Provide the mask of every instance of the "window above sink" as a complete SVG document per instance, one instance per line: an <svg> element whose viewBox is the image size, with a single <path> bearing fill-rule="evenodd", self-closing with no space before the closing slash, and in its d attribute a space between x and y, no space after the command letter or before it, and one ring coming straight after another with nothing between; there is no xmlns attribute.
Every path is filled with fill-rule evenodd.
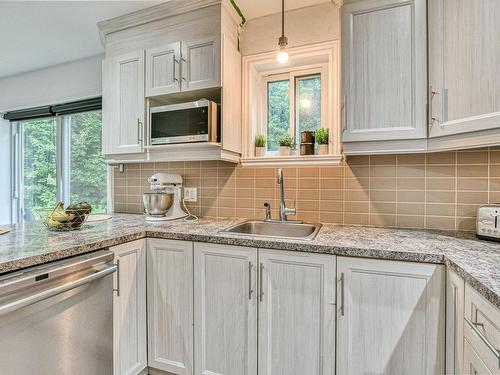
<svg viewBox="0 0 500 375"><path fill-rule="evenodd" d="M285 64L276 63L275 51L243 57L243 153L241 161L242 165L255 167L268 166L338 165L342 160L339 141L341 112L340 103L340 70L338 41L334 41L289 49L289 61ZM314 131L320 128L327 128L329 133L329 153L324 155L300 155L300 133L305 130ZM278 149L278 137L289 134L296 149L286 156L280 156ZM266 156L257 156L254 145L255 137L260 134L266 138Z"/></svg>

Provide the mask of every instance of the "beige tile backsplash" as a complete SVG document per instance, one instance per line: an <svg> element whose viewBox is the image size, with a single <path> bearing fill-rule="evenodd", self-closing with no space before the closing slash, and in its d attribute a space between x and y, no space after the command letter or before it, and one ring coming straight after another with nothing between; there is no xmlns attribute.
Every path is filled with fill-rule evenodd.
<svg viewBox="0 0 500 375"><path fill-rule="evenodd" d="M500 202L500 148L423 154L359 156L349 157L343 165L331 167L284 168L287 205L292 206L295 199L298 212L295 218L311 222L371 225L375 226L467 230L474 230L476 210L480 204ZM277 216L279 197L275 168L243 168L226 162L204 161L197 162L144 163L126 165L123 174L116 168L114 172L114 192L115 212L143 213L142 192L150 190L146 178L156 172L178 173L184 177L184 186L198 188L198 201L187 206L196 215L220 217L264 218L263 203L271 203L273 217Z"/></svg>

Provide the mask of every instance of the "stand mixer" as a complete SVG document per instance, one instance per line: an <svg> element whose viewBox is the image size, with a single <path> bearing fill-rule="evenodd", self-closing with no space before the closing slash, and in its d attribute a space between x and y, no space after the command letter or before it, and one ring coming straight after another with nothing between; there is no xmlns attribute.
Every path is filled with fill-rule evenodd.
<svg viewBox="0 0 500 375"><path fill-rule="evenodd" d="M143 193L143 202L147 215L145 220L155 222L173 220L187 217L189 215L181 208L182 198L182 178L179 174L161 173L157 173L148 178L152 192Z"/></svg>

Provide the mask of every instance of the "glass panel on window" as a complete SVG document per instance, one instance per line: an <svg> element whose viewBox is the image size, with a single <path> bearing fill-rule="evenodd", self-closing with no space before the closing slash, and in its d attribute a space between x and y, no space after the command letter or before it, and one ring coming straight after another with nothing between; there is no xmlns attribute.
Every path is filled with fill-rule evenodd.
<svg viewBox="0 0 500 375"><path fill-rule="evenodd" d="M55 206L57 201L56 194L56 121L52 118L50 119L31 120L22 123L23 135L23 147L24 151L22 156L23 176L23 218L26 222L40 219L40 216L47 208Z"/></svg>
<svg viewBox="0 0 500 375"><path fill-rule="evenodd" d="M297 123L296 136L299 140L301 131L314 131L321 127L321 79L319 75L315 76L303 77L297 78L296 84L297 107Z"/></svg>
<svg viewBox="0 0 500 375"><path fill-rule="evenodd" d="M281 80L277 81L268 82L267 88L268 104L268 110L267 147L269 151L277 151L279 146L278 147L277 139L279 136L289 134L290 124L290 97L289 93L290 85L290 80Z"/></svg>
<svg viewBox="0 0 500 375"><path fill-rule="evenodd" d="M92 213L102 213L106 212L107 187L107 170L105 162L101 152L101 136L102 120L101 111L96 111L69 115L70 139L70 163L69 167L70 179L70 199L71 203L78 203L82 201L86 201L92 205L93 209Z"/></svg>

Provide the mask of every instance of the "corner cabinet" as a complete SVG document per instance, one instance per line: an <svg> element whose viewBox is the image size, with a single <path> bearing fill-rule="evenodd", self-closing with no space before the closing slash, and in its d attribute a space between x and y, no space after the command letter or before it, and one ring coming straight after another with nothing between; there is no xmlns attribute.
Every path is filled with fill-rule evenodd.
<svg viewBox="0 0 500 375"><path fill-rule="evenodd" d="M141 50L103 60L103 123L102 146L104 154L126 154L141 153L143 149L145 111L144 92L144 51Z"/></svg>
<svg viewBox="0 0 500 375"><path fill-rule="evenodd" d="M443 374L445 370L445 340L444 291L445 279L444 266L438 265L356 258L337 257L337 276L338 280L337 303L337 375L390 374L423 375Z"/></svg>
<svg viewBox="0 0 500 375"><path fill-rule="evenodd" d="M464 331L464 303L465 281L454 272L448 269L446 283L446 374L450 375L463 374L463 365L464 343L463 337Z"/></svg>
<svg viewBox="0 0 500 375"><path fill-rule="evenodd" d="M148 268L147 279L148 333L148 365L152 368L167 371L172 374L187 375L193 373L193 242L156 239L148 239L147 264Z"/></svg>
<svg viewBox="0 0 500 375"><path fill-rule="evenodd" d="M427 70L426 35L426 0L364 0L346 3L342 8L342 69L344 101L343 106L343 121L342 142L385 141L393 139L417 139L426 137Z"/></svg>
<svg viewBox="0 0 500 375"><path fill-rule="evenodd" d="M113 331L114 375L139 375L147 366L146 313L146 245L144 240L138 240L110 248L115 255L115 262L118 267L115 277L114 284L115 294L113 298Z"/></svg>
<svg viewBox="0 0 500 375"><path fill-rule="evenodd" d="M477 146L487 146L489 141L498 145L500 138L500 63L500 30L498 26L500 14L500 2L496 0L471 1L467 0L431 0L429 4L429 72L430 100L429 113L430 137L439 137L462 134L467 142L480 142ZM489 130L485 135L490 139L473 139L478 136L470 133Z"/></svg>

